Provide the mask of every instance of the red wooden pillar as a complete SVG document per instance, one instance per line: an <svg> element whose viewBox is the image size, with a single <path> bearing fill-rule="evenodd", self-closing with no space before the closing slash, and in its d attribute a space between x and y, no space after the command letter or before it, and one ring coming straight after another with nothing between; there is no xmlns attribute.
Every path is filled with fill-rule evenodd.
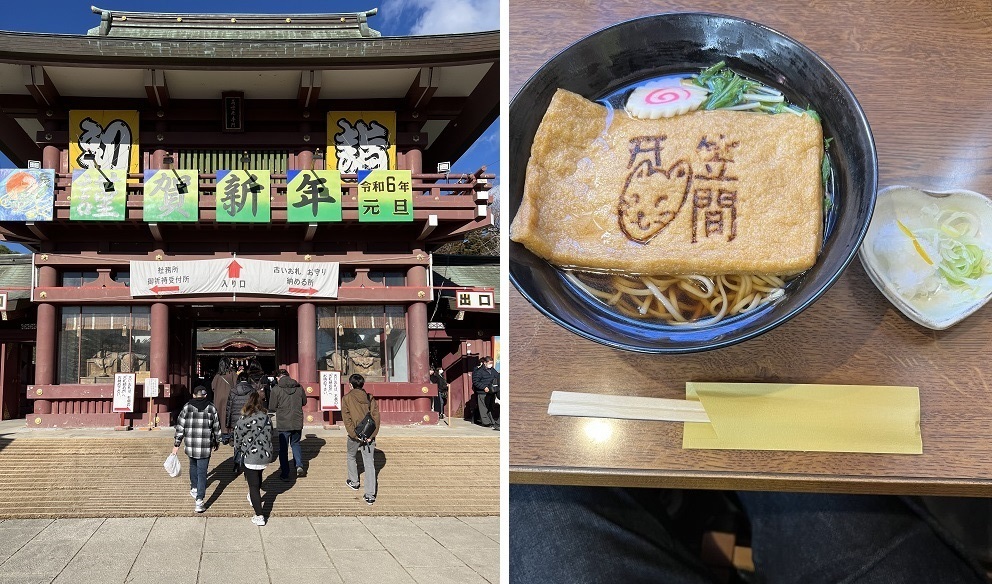
<svg viewBox="0 0 992 584"><path fill-rule="evenodd" d="M298 367L297 374L298 380L305 390L308 386L313 390L306 394L308 398L304 407L305 412L317 412L319 408L319 387L317 369L317 360L316 341L317 329L316 308L313 303L303 303L297 306ZM313 415L313 420L306 420L322 423L319 416Z"/></svg>
<svg viewBox="0 0 992 584"><path fill-rule="evenodd" d="M150 163L150 169L162 169L164 166L164 158L168 152L162 149L157 149L153 151Z"/></svg>
<svg viewBox="0 0 992 584"><path fill-rule="evenodd" d="M429 379L428 323L426 296L425 301L412 303L409 307L407 313L407 320L409 340L409 366L410 382L427 384ZM407 272L407 285L415 287L427 287L427 269L423 266L411 266ZM431 397L415 398L415 411L426 413L431 412Z"/></svg>
<svg viewBox="0 0 992 584"><path fill-rule="evenodd" d="M35 384L40 385L51 385L55 383L56 371L55 351L57 334L57 310L53 304L43 302L39 304L37 314L36 363ZM56 269L52 266L43 265L39 267L38 282L38 287L54 287L57 283L57 276ZM51 400L39 399L35 401L34 413L39 414L52 414ZM47 146L45 152L46 157L49 152Z"/></svg>
<svg viewBox="0 0 992 584"><path fill-rule="evenodd" d="M410 305L407 312L409 343L409 366L410 382L427 384L429 380L429 359L428 336L427 295L423 302L416 302ZM407 276L407 286L422 287L427 287L428 281L427 268L423 266L413 266L408 269ZM422 152L418 149L409 149L405 155L405 165L413 175L422 174ZM429 413L432 409L432 399L429 397L415 398L415 409L419 412ZM413 250L415 256L420 250Z"/></svg>
<svg viewBox="0 0 992 584"><path fill-rule="evenodd" d="M167 304L159 302L151 305L151 315L150 364L149 362L150 376L159 379L160 383L168 383L169 360L169 310ZM148 413L152 420L162 411L168 400L164 396L153 399L152 411Z"/></svg>
<svg viewBox="0 0 992 584"><path fill-rule="evenodd" d="M313 151L309 150L302 150L297 153L296 160L296 170L310 170L313 165Z"/></svg>
<svg viewBox="0 0 992 584"><path fill-rule="evenodd" d="M60 150L58 147L51 145L46 145L43 150L42 161L43 168L52 169L57 173L60 171Z"/></svg>

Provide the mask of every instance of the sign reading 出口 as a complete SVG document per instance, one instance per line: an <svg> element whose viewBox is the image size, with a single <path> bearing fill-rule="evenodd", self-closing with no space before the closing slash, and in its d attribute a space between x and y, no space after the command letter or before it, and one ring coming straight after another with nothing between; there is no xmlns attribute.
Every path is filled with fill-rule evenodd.
<svg viewBox="0 0 992 584"><path fill-rule="evenodd" d="M186 261L130 261L130 291L132 297L147 296L201 294L219 295L254 294L300 297L314 297L337 298L340 266L337 262L279 262L238 258Z"/></svg>

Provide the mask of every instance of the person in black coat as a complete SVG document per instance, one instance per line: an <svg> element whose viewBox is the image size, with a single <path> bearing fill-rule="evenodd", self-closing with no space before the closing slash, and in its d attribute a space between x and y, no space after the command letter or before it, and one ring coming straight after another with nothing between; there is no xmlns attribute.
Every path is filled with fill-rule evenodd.
<svg viewBox="0 0 992 584"><path fill-rule="evenodd" d="M493 368L494 360L491 356L486 356L479 367L472 372L472 384L477 400L480 417L480 423L495 430L499 430L499 424L494 419L491 412L494 407L499 385L499 373Z"/></svg>
<svg viewBox="0 0 992 584"><path fill-rule="evenodd" d="M440 367L430 369L430 381L437 385L438 393L437 397L433 400L436 410L439 414L439 419L444 419L445 415L443 411L448 400L449 386L446 380L444 369Z"/></svg>

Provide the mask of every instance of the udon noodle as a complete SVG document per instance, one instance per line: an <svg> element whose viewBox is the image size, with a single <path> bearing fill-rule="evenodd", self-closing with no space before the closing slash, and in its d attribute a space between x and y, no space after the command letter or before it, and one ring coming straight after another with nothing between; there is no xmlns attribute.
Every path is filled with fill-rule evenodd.
<svg viewBox="0 0 992 584"><path fill-rule="evenodd" d="M565 276L578 287L630 318L653 318L675 325L704 325L714 323L724 318L752 310L783 295L786 282L782 277L764 275L674 276L656 276L608 275L566 271Z"/></svg>

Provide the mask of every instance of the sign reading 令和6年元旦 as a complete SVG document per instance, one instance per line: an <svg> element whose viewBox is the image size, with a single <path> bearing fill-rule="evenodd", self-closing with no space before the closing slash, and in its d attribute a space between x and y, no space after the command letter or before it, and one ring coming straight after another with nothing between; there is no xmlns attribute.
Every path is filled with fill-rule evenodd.
<svg viewBox="0 0 992 584"><path fill-rule="evenodd" d="M305 297L337 298L340 266L337 262L282 262L235 258L224 259L185 261L130 261L130 291L132 297L193 294L198 295L254 294Z"/></svg>

